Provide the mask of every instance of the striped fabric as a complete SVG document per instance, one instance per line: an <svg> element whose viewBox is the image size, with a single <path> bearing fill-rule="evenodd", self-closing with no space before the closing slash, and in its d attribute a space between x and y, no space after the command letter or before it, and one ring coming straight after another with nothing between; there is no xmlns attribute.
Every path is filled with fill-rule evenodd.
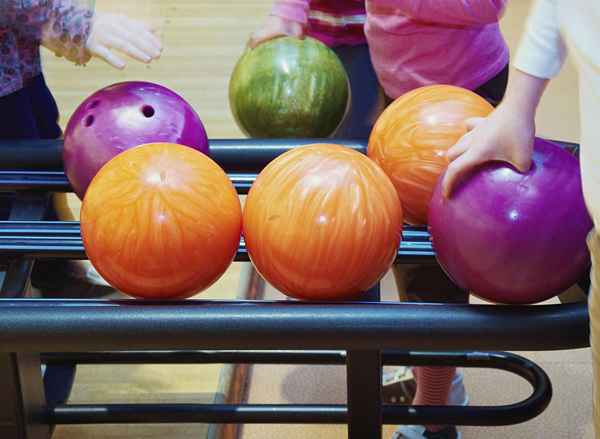
<svg viewBox="0 0 600 439"><path fill-rule="evenodd" d="M272 14L280 17L299 22L307 26L307 35L316 38L331 47L343 45L354 45L367 43L364 33L364 25L366 20L365 5L364 0L280 0L274 4Z"/></svg>
<svg viewBox="0 0 600 439"><path fill-rule="evenodd" d="M364 1L342 0L312 0L310 3L308 34L320 40L329 46L362 44L366 42L364 34L364 26L366 18L365 7Z"/></svg>

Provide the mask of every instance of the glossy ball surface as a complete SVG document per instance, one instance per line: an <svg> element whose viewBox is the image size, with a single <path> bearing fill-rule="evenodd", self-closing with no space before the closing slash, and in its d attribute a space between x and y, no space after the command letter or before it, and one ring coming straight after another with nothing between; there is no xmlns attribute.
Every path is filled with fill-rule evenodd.
<svg viewBox="0 0 600 439"><path fill-rule="evenodd" d="M81 213L81 232L87 256L103 278L118 290L135 297L152 299L185 298L200 292L214 283L227 269L235 256L241 235L242 216L240 202L234 187L223 170L207 156L186 146L170 144L148 144L131 149L115 157L104 166L92 181L83 202Z"/></svg>
<svg viewBox="0 0 600 439"><path fill-rule="evenodd" d="M287 152L275 159L261 172L250 191L244 207L244 236L251 259L259 273L276 288L291 297L310 300L332 300L358 297L369 289L387 272L395 258L401 238L402 224L402 210L393 186L383 171L363 154L341 146L325 144L317 144L300 147Z"/></svg>
<svg viewBox="0 0 600 439"><path fill-rule="evenodd" d="M335 53L328 47L319 41L309 37L302 39L290 37L280 37L265 42L252 49L247 49L237 63L230 79L229 90L230 108L239 127L247 136L259 138L326 138L333 134L340 124L348 108L350 93L349 83L345 68Z"/></svg>
<svg viewBox="0 0 600 439"><path fill-rule="evenodd" d="M466 119L487 116L494 109L488 102L473 92L459 87L444 85L434 85L419 88L405 94L394 101L379 117L370 136L367 154L382 167L395 186L402 203L406 223L422 226L427 223L428 206L437 180L447 167L448 163L444 153L457 142L467 131Z"/></svg>
<svg viewBox="0 0 600 439"><path fill-rule="evenodd" d="M532 168L523 175L504 163L492 163L485 165L460 182L449 199L443 198L439 184L432 199L429 216L430 231L439 263L457 284L479 296L493 302L512 304L525 304L543 301L561 293L579 280L589 266L589 255L585 239L592 226L583 198L578 160L559 146L541 139L535 140Z"/></svg>
<svg viewBox="0 0 600 439"><path fill-rule="evenodd" d="M180 144L191 147L207 154L209 150L208 139L202 122L192 107L178 94L160 85L146 82L133 81L115 84L101 89L84 100L69 119L64 136L63 160L65 172L75 193L82 199L90 182L103 165L118 154L130 148L143 144L161 142Z"/></svg>

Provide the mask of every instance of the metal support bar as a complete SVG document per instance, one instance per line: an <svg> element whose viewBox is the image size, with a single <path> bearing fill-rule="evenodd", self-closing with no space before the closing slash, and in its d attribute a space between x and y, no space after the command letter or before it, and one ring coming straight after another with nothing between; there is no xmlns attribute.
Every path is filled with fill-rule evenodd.
<svg viewBox="0 0 600 439"><path fill-rule="evenodd" d="M210 155L216 162L228 172L255 173L259 172L273 159L292 148L311 143L333 143L342 145L366 154L368 139L345 140L327 138L329 139L213 139L209 141ZM62 139L52 140L11 140L0 140L0 169L5 170L21 169L26 170L62 170L62 151L63 143ZM575 143L551 140L577 154L579 145Z"/></svg>
<svg viewBox="0 0 600 439"><path fill-rule="evenodd" d="M269 162L291 148L309 143L336 143L362 152L366 151L367 140L309 139L210 139L209 144L211 157L228 172L257 173ZM62 153L63 143L62 139L52 140L11 140L0 140L0 169L5 170L21 169L26 170L62 170Z"/></svg>
<svg viewBox="0 0 600 439"><path fill-rule="evenodd" d="M29 288L30 276L34 263L33 258L22 258L10 260L2 283L0 293L0 297L5 298L13 298L24 297ZM40 220L44 218L46 211L49 198L49 194L44 194L24 192L16 195L13 201L9 215L9 222L19 222L34 219Z"/></svg>
<svg viewBox="0 0 600 439"><path fill-rule="evenodd" d="M116 301L88 300L7 300L0 300L0 352L77 352L127 350L194 350L200 342L203 348L223 350L265 349L274 350L355 349L359 350L384 349L462 351L475 349L488 350L541 350L570 349L589 346L588 318L586 303L536 306L450 305L390 303L311 303L288 301L209 301L195 300L160 302L130 300Z"/></svg>
<svg viewBox="0 0 600 439"><path fill-rule="evenodd" d="M484 367L508 371L527 380L534 387L531 396L520 402L502 406L444 407L424 406L399 406L385 405L374 410L360 405L374 402L374 393L368 389L369 383L376 378L374 373L362 387L367 391L360 404L349 397L349 406L339 405L219 405L197 404L106 404L60 405L50 409L50 419L57 424L99 424L197 422L208 423L351 423L351 435L366 437L375 431L375 420L381 420L386 424L401 424L422 423L468 425L509 425L526 421L539 415L549 404L552 394L552 388L548 377L541 368L525 358L508 353L467 353L463 354L411 353L410 357L422 364L452 364L470 367ZM375 355L360 353L351 360L370 362L369 370L374 369ZM353 426L352 409L358 410L360 418ZM364 377L365 370L357 369L349 373L357 373ZM392 354L402 356L408 359L405 354Z"/></svg>
<svg viewBox="0 0 600 439"><path fill-rule="evenodd" d="M286 351L278 350L276 351L177 351L147 352L143 351L131 352L98 352L74 353L42 354L42 361L46 364L56 365L73 363L82 364L287 364L320 365L331 364L344 365L346 361L346 355L344 351Z"/></svg>
<svg viewBox="0 0 600 439"><path fill-rule="evenodd" d="M49 439L51 435L51 428L46 421L46 401L39 354L35 353L20 354L10 353L2 353L0 357L0 410L0 437L8 439ZM10 261L2 283L0 287L0 297L7 298L20 298L25 297L29 289L29 279L34 262L30 259L18 259ZM48 195L25 192L17 195L12 203L9 219L15 221L23 220L40 219L44 217L47 207Z"/></svg>
<svg viewBox="0 0 600 439"><path fill-rule="evenodd" d="M346 356L346 371L348 418L348 439L380 438L382 433L382 372L381 353L377 350L349 350ZM378 282L371 290L367 292L364 300L374 302L380 302L380 283Z"/></svg>
<svg viewBox="0 0 600 439"><path fill-rule="evenodd" d="M0 191L43 191L66 192L72 191L68 180L60 168L62 164L62 140L25 141L11 140L9 141L0 141ZM223 140L217 139L210 142L210 154L227 172L232 182L240 194L247 194L257 174L272 160L289 149L309 143L317 143L319 139L237 139ZM368 143L366 139L354 141L329 139L325 142L340 144L354 149L365 154ZM577 145L564 142L555 142L573 151L577 149ZM29 155L24 154L24 150L32 150Z"/></svg>
<svg viewBox="0 0 600 439"><path fill-rule="evenodd" d="M382 398L381 394L382 380L382 372L380 352L376 350L362 351L352 350L347 353L347 369L348 439L380 438L382 433Z"/></svg>
<svg viewBox="0 0 600 439"><path fill-rule="evenodd" d="M2 383L2 391L0 395L0 436L4 439L49 439L51 435L51 427L47 424L46 411L46 404L39 355L35 354L1 354L0 359L0 375Z"/></svg>
<svg viewBox="0 0 600 439"><path fill-rule="evenodd" d="M0 257L13 258L17 257L43 259L52 258L85 259L86 257L80 233L80 227L78 222L47 221L32 222L0 221ZM436 264L432 247L427 231L423 228L407 228L403 232L403 239L398 251L398 258L404 263ZM235 261L250 261L244 240L242 238Z"/></svg>

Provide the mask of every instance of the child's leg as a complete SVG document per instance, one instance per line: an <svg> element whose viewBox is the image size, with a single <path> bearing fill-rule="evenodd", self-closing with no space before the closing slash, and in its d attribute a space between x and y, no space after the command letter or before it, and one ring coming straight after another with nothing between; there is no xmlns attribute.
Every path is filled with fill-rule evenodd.
<svg viewBox="0 0 600 439"><path fill-rule="evenodd" d="M355 46L341 46L334 49L344 66L349 78L351 93L351 103L347 114L333 137L341 139L365 139L369 137L372 128L384 106L384 96L379 85L377 77L371 62L368 46L364 44Z"/></svg>
<svg viewBox="0 0 600 439"><path fill-rule="evenodd" d="M62 135L62 131L59 125L59 111L55 99L47 86L43 75L39 75L31 80L28 84L27 90L31 104L32 112L35 119L39 139L57 139Z"/></svg>
<svg viewBox="0 0 600 439"><path fill-rule="evenodd" d="M0 124L0 139L32 139L39 138L36 121L31 106L29 95L26 89L22 89L14 93L0 98L0 114L2 114L2 124Z"/></svg>
<svg viewBox="0 0 600 439"><path fill-rule="evenodd" d="M593 414L595 435L596 439L600 439L600 283L600 237L594 229L588 237L588 246L590 250L592 262L591 279L591 283L589 295L589 306L592 360L594 373L593 390Z"/></svg>
<svg viewBox="0 0 600 439"><path fill-rule="evenodd" d="M397 264L392 268L398 286L400 301L408 302L451 303L451 304L468 303L470 294L456 286L438 265L427 266L423 265L403 265ZM414 367L414 373L417 383L417 390L413 404L418 405L445 405L449 403L449 395L456 372L456 367L431 367ZM426 426L429 431L436 431L445 427L432 425ZM464 401L450 401L461 405Z"/></svg>
<svg viewBox="0 0 600 439"><path fill-rule="evenodd" d="M33 115L29 101L28 93L23 89L0 98L0 114L2 114L2 122L0 125L0 139L37 138L38 134L34 115ZM0 195L0 219L8 220L9 210L15 195L6 193Z"/></svg>
<svg viewBox="0 0 600 439"><path fill-rule="evenodd" d="M19 118L21 122L21 129L13 137L23 138L56 139L62 135L59 123L59 111L55 100L47 86L43 74L31 79L20 92L21 100L17 103L13 103L14 107L13 111L27 115L26 120L23 116ZM40 260L34 266L31 276L32 285L41 291L44 297L58 292L62 295L68 284L70 292L76 297L86 296L91 288L88 283L77 284L71 278L71 262L66 260ZM53 203L49 203L46 220L58 220Z"/></svg>

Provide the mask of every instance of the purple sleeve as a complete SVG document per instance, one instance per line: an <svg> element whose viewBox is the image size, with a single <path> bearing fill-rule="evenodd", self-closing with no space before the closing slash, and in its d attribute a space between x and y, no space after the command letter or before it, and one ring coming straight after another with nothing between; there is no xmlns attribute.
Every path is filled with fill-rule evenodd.
<svg viewBox="0 0 600 439"><path fill-rule="evenodd" d="M381 6L388 7L408 17L421 21L446 24L451 25L479 25L493 23L499 21L503 13L508 0L368 0L373 3Z"/></svg>
<svg viewBox="0 0 600 439"><path fill-rule="evenodd" d="M89 57L85 49L85 44L90 33L93 14L92 2L88 0L1 0L0 5L0 27L12 28L22 38L34 41L40 41L42 45L53 51L59 56L63 56L72 61L78 63L85 62Z"/></svg>

